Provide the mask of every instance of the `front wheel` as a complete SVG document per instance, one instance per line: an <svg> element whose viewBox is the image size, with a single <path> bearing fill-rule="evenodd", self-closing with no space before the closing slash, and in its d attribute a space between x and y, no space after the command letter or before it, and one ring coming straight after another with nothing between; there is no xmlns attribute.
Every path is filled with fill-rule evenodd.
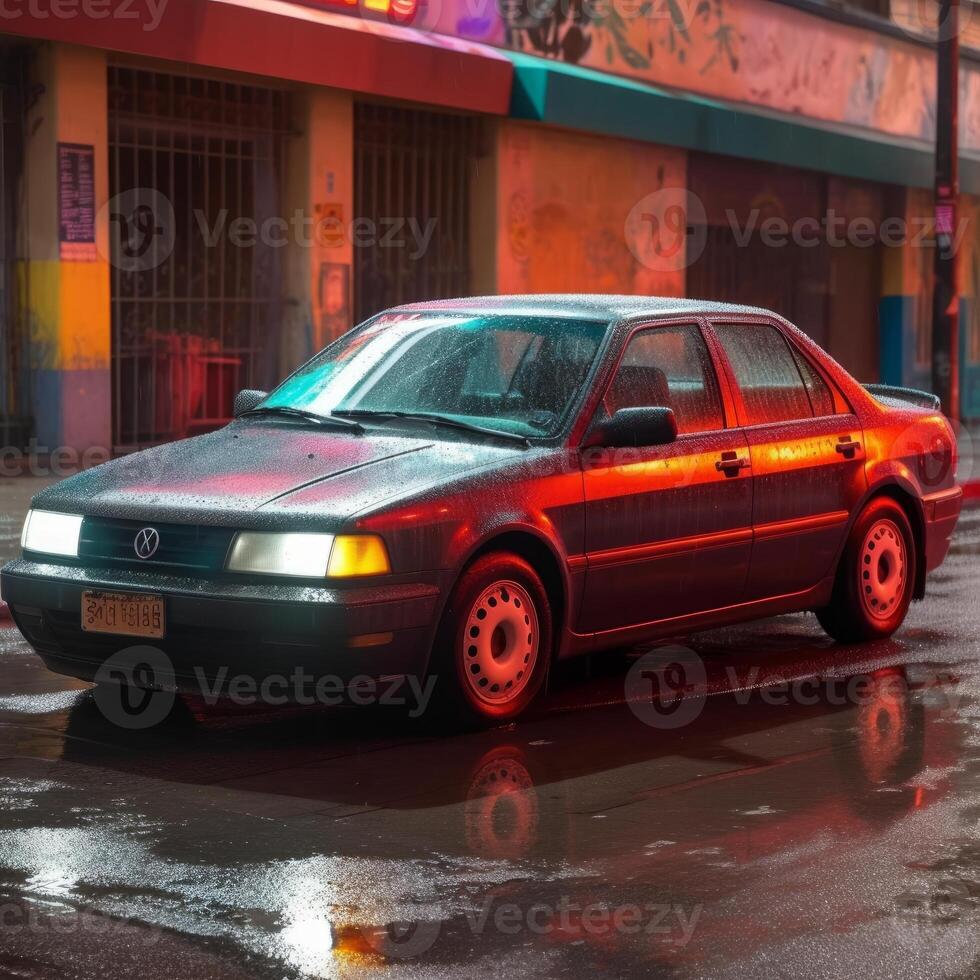
<svg viewBox="0 0 980 980"><path fill-rule="evenodd" d="M912 597L916 575L917 557L912 529L905 511L891 498L879 497L868 503L852 527L838 570L831 604L817 612L820 624L838 642L853 642L888 637L896 631L905 619Z"/></svg>
<svg viewBox="0 0 980 980"><path fill-rule="evenodd" d="M552 619L547 593L539 575L526 560L512 553L500 552L481 556L465 571L453 591L445 611L434 654L436 688L445 711L464 723L502 723L515 718L527 708L543 684L552 648Z"/></svg>

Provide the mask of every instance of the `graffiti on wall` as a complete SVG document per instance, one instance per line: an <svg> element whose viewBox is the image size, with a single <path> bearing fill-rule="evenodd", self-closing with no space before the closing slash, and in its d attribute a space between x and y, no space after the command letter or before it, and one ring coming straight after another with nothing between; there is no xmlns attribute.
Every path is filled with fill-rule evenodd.
<svg viewBox="0 0 980 980"><path fill-rule="evenodd" d="M935 68L932 50L911 41L828 20L769 0L442 0L436 30L586 67L634 77L654 84L762 106L823 121L853 124L893 135L929 140L934 134ZM963 66L961 114L964 146L980 148L980 73L970 62Z"/></svg>
<svg viewBox="0 0 980 980"><path fill-rule="evenodd" d="M583 63L596 67L601 63L611 70L623 68L640 73L649 71L656 59L684 64L690 56L703 55L706 59L698 68L703 73L709 71L718 59L725 59L733 72L738 70L737 41L734 28L726 19L726 6L723 0L696 0L693 9L689 0L644 0L631 6L613 1L600 6L587 0L562 0L544 5L535 0L500 0L500 15L504 30L504 42L507 47L574 63ZM711 43L695 48L694 35L708 39Z"/></svg>

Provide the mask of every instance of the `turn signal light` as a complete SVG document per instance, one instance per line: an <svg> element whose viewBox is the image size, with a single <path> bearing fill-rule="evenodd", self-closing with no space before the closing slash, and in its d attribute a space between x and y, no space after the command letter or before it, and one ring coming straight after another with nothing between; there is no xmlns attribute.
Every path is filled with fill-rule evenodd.
<svg viewBox="0 0 980 980"><path fill-rule="evenodd" d="M383 540L378 535L337 535L334 541L330 556L327 572L328 577L340 578L387 574L391 571L388 554Z"/></svg>

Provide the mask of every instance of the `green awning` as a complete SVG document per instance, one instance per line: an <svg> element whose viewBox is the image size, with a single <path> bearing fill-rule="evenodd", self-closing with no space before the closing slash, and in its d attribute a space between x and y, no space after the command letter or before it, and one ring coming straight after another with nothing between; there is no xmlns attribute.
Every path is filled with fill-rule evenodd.
<svg viewBox="0 0 980 980"><path fill-rule="evenodd" d="M840 125L828 124L646 85L630 79L515 52L506 52L516 66L509 114L515 118L532 120L569 128L823 172L846 177L924 188L933 187L933 147L922 141L887 136ZM961 156L961 190L980 194L980 157Z"/></svg>

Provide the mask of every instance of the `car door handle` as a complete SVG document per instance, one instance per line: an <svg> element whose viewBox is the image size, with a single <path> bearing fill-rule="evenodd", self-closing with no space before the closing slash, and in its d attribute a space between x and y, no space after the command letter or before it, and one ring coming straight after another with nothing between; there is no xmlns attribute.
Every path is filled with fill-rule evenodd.
<svg viewBox="0 0 980 980"><path fill-rule="evenodd" d="M726 452L722 456L715 464L717 470L725 473L731 475L743 469L748 469L750 465L749 457L739 456L733 452L730 453Z"/></svg>
<svg viewBox="0 0 980 980"><path fill-rule="evenodd" d="M835 448L837 452L842 454L847 458L853 458L857 452L861 448L861 444L858 440L853 440L848 436L844 436L839 438L838 442Z"/></svg>

